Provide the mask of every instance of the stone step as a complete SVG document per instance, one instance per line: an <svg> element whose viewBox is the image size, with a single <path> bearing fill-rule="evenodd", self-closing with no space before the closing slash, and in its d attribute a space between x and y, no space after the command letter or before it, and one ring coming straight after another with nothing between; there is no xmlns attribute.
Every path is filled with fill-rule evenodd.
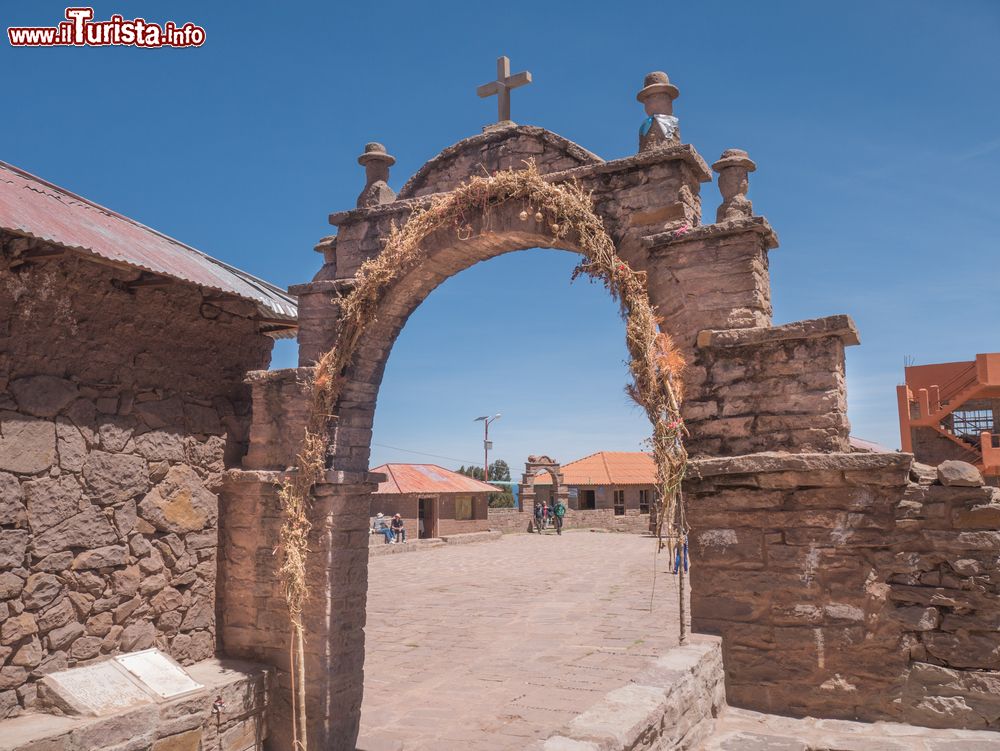
<svg viewBox="0 0 1000 751"><path fill-rule="evenodd" d="M540 751L686 751L697 748L715 729L715 717L726 707L721 639L696 634L687 645L672 648L627 685L609 692L604 698L576 717L556 734L530 748Z"/></svg>

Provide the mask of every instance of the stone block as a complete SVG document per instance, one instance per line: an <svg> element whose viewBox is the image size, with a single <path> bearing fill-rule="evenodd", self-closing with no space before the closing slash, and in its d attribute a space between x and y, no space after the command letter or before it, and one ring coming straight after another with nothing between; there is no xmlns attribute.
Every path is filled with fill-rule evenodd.
<svg viewBox="0 0 1000 751"><path fill-rule="evenodd" d="M239 721L220 735L219 744L220 751L245 751L260 748L263 738L263 729L261 720L257 717L251 717Z"/></svg>
<svg viewBox="0 0 1000 751"><path fill-rule="evenodd" d="M110 505L120 503L133 498L144 492L148 485L146 460L136 455L111 453L104 451L92 451L86 459L83 470L83 475L90 497L102 505Z"/></svg>
<svg viewBox="0 0 1000 751"><path fill-rule="evenodd" d="M149 461L166 461L181 462L185 461L184 442L184 436L175 429L170 430L164 429L155 429L139 435L134 438L136 450L140 455Z"/></svg>
<svg viewBox="0 0 1000 751"><path fill-rule="evenodd" d="M903 607L895 608L891 613L891 617L901 623L906 630L915 631L930 631L938 628L941 620L939 610L934 607Z"/></svg>
<svg viewBox="0 0 1000 751"><path fill-rule="evenodd" d="M202 738L202 730L199 728L161 738L154 742L152 747L152 751L199 751Z"/></svg>
<svg viewBox="0 0 1000 751"><path fill-rule="evenodd" d="M83 468L87 454L87 441L81 432L71 421L64 417L58 417L56 421L56 428L59 465L61 469L71 472L80 472Z"/></svg>
<svg viewBox="0 0 1000 751"><path fill-rule="evenodd" d="M54 417L77 397L77 386L69 380L48 375L37 375L12 380L9 386L21 411L38 417Z"/></svg>
<svg viewBox="0 0 1000 751"><path fill-rule="evenodd" d="M183 533L201 530L216 523L218 513L216 496L207 489L196 472L186 465L175 465L170 468L165 478L148 493L138 505L138 513L158 530L170 532Z"/></svg>
<svg viewBox="0 0 1000 751"><path fill-rule="evenodd" d="M156 705L138 707L97 719L73 730L72 737L75 749L112 749L120 745L138 741L136 749L148 748L152 743L158 714Z"/></svg>
<svg viewBox="0 0 1000 751"><path fill-rule="evenodd" d="M79 513L33 537L31 543L32 552L35 557L42 557L75 547L86 548L95 548L115 543L119 539L107 517L94 508L89 507Z"/></svg>
<svg viewBox="0 0 1000 751"><path fill-rule="evenodd" d="M992 530L1000 529L1000 504L977 505L969 509L953 509L952 522L954 527L958 529L969 529Z"/></svg>
<svg viewBox="0 0 1000 751"><path fill-rule="evenodd" d="M58 477L45 477L23 483L23 489L29 523L33 533L37 534L69 518L82 510L82 490L74 476L69 474Z"/></svg>
<svg viewBox="0 0 1000 751"><path fill-rule="evenodd" d="M21 596L24 607L28 610L38 610L51 604L62 592L62 581L54 575L45 573L36 573L28 577Z"/></svg>
<svg viewBox="0 0 1000 751"><path fill-rule="evenodd" d="M0 644L5 646L13 644L38 632L37 624L33 615L28 613L22 613L20 615L8 618L0 628Z"/></svg>
<svg viewBox="0 0 1000 751"><path fill-rule="evenodd" d="M966 462L955 460L949 460L937 465L937 476L942 485L950 487L978 487L984 484L983 476L973 465Z"/></svg>
<svg viewBox="0 0 1000 751"><path fill-rule="evenodd" d="M51 421L30 417L14 412L0 411L0 470L25 474L35 474L47 470L55 463L56 453L55 424Z"/></svg>
<svg viewBox="0 0 1000 751"><path fill-rule="evenodd" d="M30 537L28 530L12 529L0 530L0 568L20 568L23 564Z"/></svg>
<svg viewBox="0 0 1000 751"><path fill-rule="evenodd" d="M0 472L0 525L21 526L26 519L26 513L22 491L17 476L4 472Z"/></svg>

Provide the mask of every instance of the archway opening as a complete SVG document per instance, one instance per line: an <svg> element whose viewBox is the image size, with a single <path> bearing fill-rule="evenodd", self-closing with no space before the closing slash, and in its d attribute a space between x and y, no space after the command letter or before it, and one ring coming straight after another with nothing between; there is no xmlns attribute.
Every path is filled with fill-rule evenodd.
<svg viewBox="0 0 1000 751"><path fill-rule="evenodd" d="M676 618L676 584L663 575L654 602L650 600L655 543L648 535L592 535L587 529L558 537L514 534L472 545L446 544L401 555L374 554L369 563L364 695L360 720L363 742L404 743L407 748L428 749L465 738L515 748L527 737L548 735L619 684L621 671L676 643L676 630L668 625ZM490 429L491 458L503 458L517 480L529 455L543 453L564 462L603 450L640 452L648 448L649 420L622 390L629 377L623 325L614 302L599 285L567 282L578 255L535 248L509 252L466 268L434 289L409 315L387 358L375 408L370 466L375 471L392 464L437 465L450 470L481 464L482 427L473 418L498 411L503 415ZM554 469L541 467L546 494L560 481ZM409 499L416 510L435 494L425 491ZM504 278L522 279L514 293L505 294ZM455 508L437 496L439 517ZM391 505L383 498L370 508L388 513ZM608 671L596 664L613 658L620 666ZM531 509L503 512L531 517ZM486 358L477 356L486 338ZM524 406L512 401L527 393ZM386 545L373 536L376 549Z"/></svg>

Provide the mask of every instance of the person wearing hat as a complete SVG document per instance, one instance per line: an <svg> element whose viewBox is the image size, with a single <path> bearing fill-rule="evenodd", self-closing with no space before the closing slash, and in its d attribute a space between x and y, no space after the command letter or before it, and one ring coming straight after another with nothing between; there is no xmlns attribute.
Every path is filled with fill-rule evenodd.
<svg viewBox="0 0 1000 751"><path fill-rule="evenodd" d="M400 513L396 513L391 520L391 529L395 538L395 542L400 543L405 543L406 539L406 532L403 520Z"/></svg>
<svg viewBox="0 0 1000 751"><path fill-rule="evenodd" d="M388 521L385 518L383 512L378 512L373 522L372 533L382 534L385 539L385 544L389 544L395 542L393 532Z"/></svg>

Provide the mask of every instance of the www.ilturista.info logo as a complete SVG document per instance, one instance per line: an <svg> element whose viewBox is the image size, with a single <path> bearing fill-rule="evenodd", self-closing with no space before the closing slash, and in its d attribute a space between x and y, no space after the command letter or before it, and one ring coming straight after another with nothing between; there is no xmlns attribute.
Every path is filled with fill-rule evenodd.
<svg viewBox="0 0 1000 751"><path fill-rule="evenodd" d="M65 20L55 26L45 27L8 27L7 32L11 46L38 47L53 46L132 46L149 48L168 47L196 47L204 44L206 36L205 29L190 22L180 25L170 21L160 24L140 18L128 20L119 14L112 15L108 21L94 22L94 10L90 7L68 7L65 11Z"/></svg>

